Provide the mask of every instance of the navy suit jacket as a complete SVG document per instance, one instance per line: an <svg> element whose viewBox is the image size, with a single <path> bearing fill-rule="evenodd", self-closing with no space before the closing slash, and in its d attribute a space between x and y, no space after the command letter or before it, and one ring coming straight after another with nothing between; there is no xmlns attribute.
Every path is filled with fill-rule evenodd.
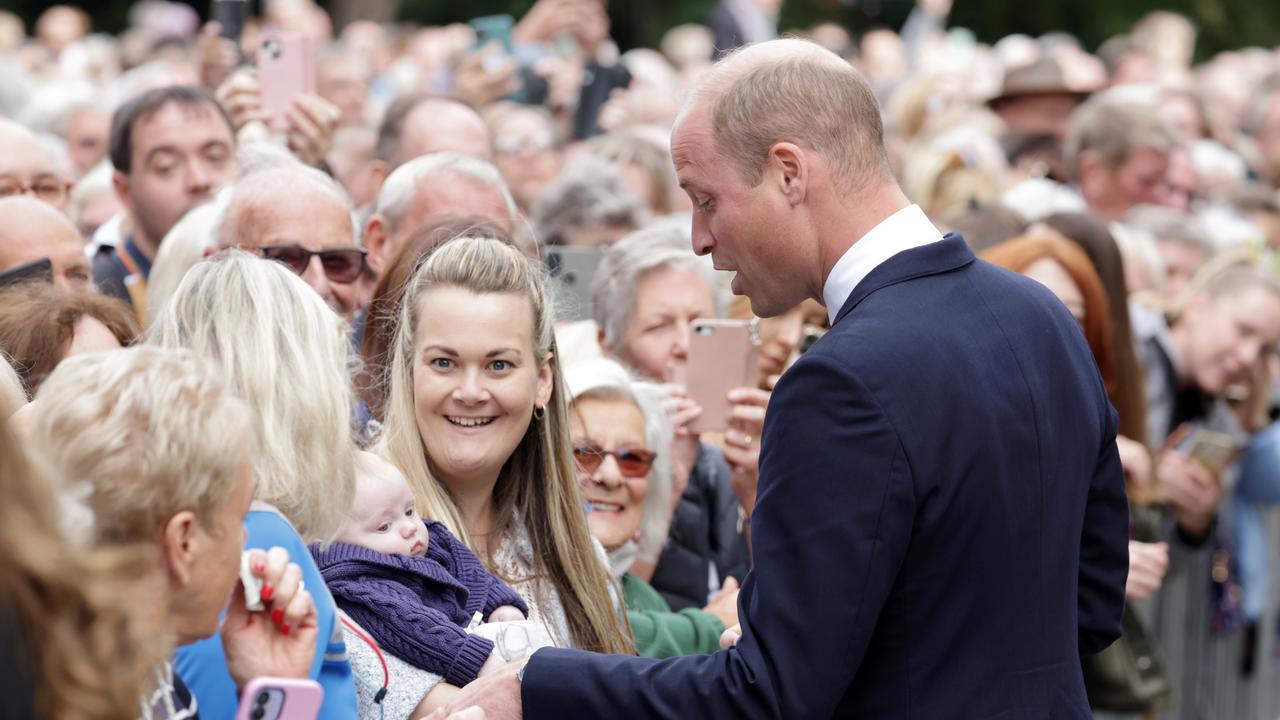
<svg viewBox="0 0 1280 720"><path fill-rule="evenodd" d="M1101 650L1119 636L1127 567L1128 514L1115 440L1116 418L1081 330L1061 303L1037 283L977 260L957 235L898 254L873 270L853 291L829 332L782 377L772 397L764 430L758 500L752 520L754 565L738 596L743 636L731 651L661 661L547 648L534 654L525 671L522 695L526 718L611 717L698 718L857 718L990 719L1091 718L1081 675L1080 655Z"/></svg>

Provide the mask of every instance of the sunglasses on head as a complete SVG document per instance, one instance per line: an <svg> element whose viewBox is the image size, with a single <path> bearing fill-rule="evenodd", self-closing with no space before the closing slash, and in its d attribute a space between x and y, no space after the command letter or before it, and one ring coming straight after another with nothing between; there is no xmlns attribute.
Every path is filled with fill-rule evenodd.
<svg viewBox="0 0 1280 720"><path fill-rule="evenodd" d="M282 263L296 274L303 275L313 256L319 257L325 275L331 282L346 283L354 282L359 276L363 268L366 251L359 248L342 248L313 251L295 244L263 245L259 250L264 258Z"/></svg>
<svg viewBox="0 0 1280 720"><path fill-rule="evenodd" d="M597 445L584 443L573 447L573 455L578 465L587 473L595 473L602 464L606 456L612 456L615 460L622 476L630 478L640 478L648 475L657 453L641 447L625 447L611 451L607 451Z"/></svg>

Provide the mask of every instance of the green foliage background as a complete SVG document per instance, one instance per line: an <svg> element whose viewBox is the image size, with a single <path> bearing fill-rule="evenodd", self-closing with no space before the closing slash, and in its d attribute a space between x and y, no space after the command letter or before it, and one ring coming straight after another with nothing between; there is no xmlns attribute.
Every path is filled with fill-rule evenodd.
<svg viewBox="0 0 1280 720"><path fill-rule="evenodd" d="M1095 49L1104 39L1127 30L1134 20L1154 9L1171 9L1190 16L1201 29L1198 56L1203 59L1218 51L1249 46L1280 46L1280 3L1275 0L956 0L950 23L973 29L980 40L990 42L1012 32L1035 34L1062 30L1080 38L1087 48ZM614 36L622 47L653 46L667 28L680 23L701 21L715 0L609 0ZM913 6L913 0L786 0L781 24L784 29L802 28L823 20L839 22L857 34L875 26L899 27ZM531 5L533 0L402 0L400 18L428 24L461 21L485 14L508 13L518 16ZM94 16L96 29L115 33L124 27L127 12L133 0L94 0L80 4ZM0 8L17 12L29 22L56 0L0 0ZM207 2L191 2L203 15L207 10ZM325 6L331 6L334 0L320 0Z"/></svg>

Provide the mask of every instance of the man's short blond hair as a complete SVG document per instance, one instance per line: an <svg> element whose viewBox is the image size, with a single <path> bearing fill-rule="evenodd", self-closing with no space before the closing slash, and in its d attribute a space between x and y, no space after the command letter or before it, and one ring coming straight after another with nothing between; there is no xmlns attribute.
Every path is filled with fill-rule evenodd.
<svg viewBox="0 0 1280 720"><path fill-rule="evenodd" d="M778 142L791 142L811 148L826 158L838 182L846 188L858 188L868 179L892 176L884 144L880 107L870 86L858 71L834 54L813 43L799 40L771 41L784 53L773 59L771 50L752 44L726 57L718 66L723 78L709 77L703 96L709 95L714 140L721 155L737 168L741 177L751 186L759 184L770 149ZM746 65L745 72L734 66Z"/></svg>
<svg viewBox="0 0 1280 720"><path fill-rule="evenodd" d="M1078 109L1072 118L1064 150L1070 176L1078 179L1081 156L1087 152L1094 152L1105 167L1113 169L1123 164L1136 149L1147 148L1164 155L1170 154L1177 145L1177 134L1157 113L1154 104L1116 99L1102 95L1094 98Z"/></svg>
<svg viewBox="0 0 1280 720"><path fill-rule="evenodd" d="M236 473L257 453L256 420L246 404L233 395L212 363L188 351L143 347L81 355L64 360L40 388L30 440L34 449L62 478L88 484L87 503L94 513L94 535L97 541L115 544L152 541L170 519L181 510L194 511L205 529L214 527L213 519L234 490Z"/></svg>

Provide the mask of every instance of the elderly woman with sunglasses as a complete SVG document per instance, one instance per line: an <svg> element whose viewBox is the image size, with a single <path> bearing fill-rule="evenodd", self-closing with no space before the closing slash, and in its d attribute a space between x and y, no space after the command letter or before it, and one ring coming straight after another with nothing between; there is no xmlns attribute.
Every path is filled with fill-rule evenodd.
<svg viewBox="0 0 1280 720"><path fill-rule="evenodd" d="M653 658L715 652L724 629L737 624L737 589L721 591L705 609L688 608L676 613L651 585L627 570L642 550L653 551L664 543L672 489L668 452L672 433L659 389L652 384L632 381L620 364L606 359L593 359L570 366L565 375L570 395L569 427L582 492L587 504L589 529L607 550L612 572L621 585L638 654Z"/></svg>

